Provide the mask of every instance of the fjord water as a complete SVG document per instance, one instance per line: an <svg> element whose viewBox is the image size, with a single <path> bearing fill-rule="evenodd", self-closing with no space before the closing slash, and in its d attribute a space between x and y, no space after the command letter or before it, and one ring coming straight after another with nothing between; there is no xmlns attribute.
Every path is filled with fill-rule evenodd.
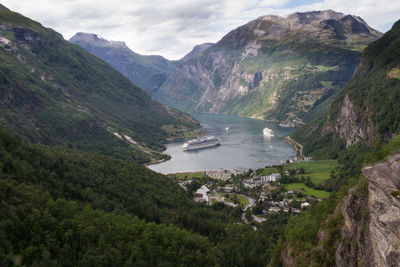
<svg viewBox="0 0 400 267"><path fill-rule="evenodd" d="M218 170L227 169L232 171L236 169L245 168L258 168L282 163L295 154L295 152L283 139L283 137L289 135L294 129L281 127L276 123L229 115L211 114L192 114L201 124L207 130L207 134L216 136L222 139L221 146L191 151L183 151L182 148L184 141L170 143L166 144L167 149L164 153L169 154L172 158L165 162L148 166L150 169L164 174L168 173L209 170ZM266 126L274 131L274 137L264 137L263 130ZM229 126L229 130L225 129Z"/></svg>

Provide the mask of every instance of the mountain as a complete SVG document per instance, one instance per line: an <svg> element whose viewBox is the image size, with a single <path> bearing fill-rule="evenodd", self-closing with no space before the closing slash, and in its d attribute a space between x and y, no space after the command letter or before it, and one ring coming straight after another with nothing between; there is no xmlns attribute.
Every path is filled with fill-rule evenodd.
<svg viewBox="0 0 400 267"><path fill-rule="evenodd" d="M156 92L165 81L171 72L175 71L175 62L167 60L161 56L144 56L136 53L129 49L124 42L108 41L94 34L84 33L77 33L69 40L70 42L80 46L95 55L101 58L127 77L131 82L140 87L153 94Z"/></svg>
<svg viewBox="0 0 400 267"><path fill-rule="evenodd" d="M333 102L329 111L321 117L295 132L291 137L303 145L303 153L318 157L337 157L340 167L331 172L331 178L323 185L331 187L333 192L327 200L321 202L318 206L290 221L276 249L277 253L270 264L274 266L292 266L300 261L305 266L399 266L400 254L397 248L400 244L399 226L400 198L400 105L400 20L393 25L392 29L365 49L359 65L351 80Z"/></svg>
<svg viewBox="0 0 400 267"><path fill-rule="evenodd" d="M69 145L75 148L104 154L140 162L147 162L165 157L160 153L163 149L161 142L172 136L180 136L200 127L197 121L186 114L151 100L150 95L134 85L125 77L99 58L90 54L85 50L64 40L61 35L19 14L0 8L0 121L2 126L25 137L30 141L50 144Z"/></svg>
<svg viewBox="0 0 400 267"><path fill-rule="evenodd" d="M400 132L400 116L399 112L400 94L400 22L397 22L383 37L369 45L365 50L359 66L353 77L333 103L331 108L326 115L294 133L293 138L300 142L304 147L305 154L332 156L336 153L333 148L332 152L327 151L327 147L336 148L343 148L348 147L360 141L364 142L370 146L378 140L387 140Z"/></svg>
<svg viewBox="0 0 400 267"><path fill-rule="evenodd" d="M202 53L213 45L213 43L205 43L203 44L197 45L187 54L179 61L186 61L196 57L202 54Z"/></svg>
<svg viewBox="0 0 400 267"><path fill-rule="evenodd" d="M311 120L327 109L331 100L350 79L359 62L362 51L366 45L380 37L382 34L368 26L361 18L328 10L292 14L285 17L268 15L260 17L230 32L215 44L209 46L195 57L177 63L176 71L171 74L154 96L156 100L189 112L208 112L227 113L270 120L290 122L298 122Z"/></svg>

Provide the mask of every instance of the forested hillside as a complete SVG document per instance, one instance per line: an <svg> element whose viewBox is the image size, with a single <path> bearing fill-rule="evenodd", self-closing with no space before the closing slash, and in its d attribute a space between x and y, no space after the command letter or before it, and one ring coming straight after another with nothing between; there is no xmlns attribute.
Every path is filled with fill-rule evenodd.
<svg viewBox="0 0 400 267"><path fill-rule="evenodd" d="M400 22L397 22L383 37L372 43L365 49L360 65L350 82L345 87L340 95L334 102L328 113L307 126L296 131L293 135L295 139L304 145L304 153L322 157L335 157L339 150L361 141L370 146L377 142L386 142L392 137L399 132L400 128L400 78Z"/></svg>
<svg viewBox="0 0 400 267"><path fill-rule="evenodd" d="M59 264L64 266L69 265L100 265L128 264L132 263L146 265L187 265L202 266L206 265L241 266L264 266L270 257L273 244L275 244L289 216L281 214L274 215L256 232L248 225L241 225L240 208L232 208L219 203L209 206L193 202L192 196L170 178L153 172L143 166L130 162L66 148L30 144L19 137L14 137L0 129L0 197L1 201L0 234L2 238L0 245L0 256L3 265L15 258L27 265Z"/></svg>
<svg viewBox="0 0 400 267"><path fill-rule="evenodd" d="M76 33L69 41L80 46L89 52L101 58L127 77L129 79L136 85L154 95L168 77L175 69L176 65L176 61L170 61L161 56L144 56L136 53L129 49L124 42L110 41L104 39L94 34L84 33Z"/></svg>
<svg viewBox="0 0 400 267"><path fill-rule="evenodd" d="M361 266L398 266L399 253L393 250L392 245L398 244L398 227L392 228L392 220L396 220L399 205L396 195L400 188L400 181L397 170L399 163L396 153L400 153L399 117L400 85L398 71L400 64L400 20L383 37L372 43L365 49L360 65L352 79L334 102L329 112L321 118L296 131L292 136L304 145L303 151L307 154L323 158L335 157L341 165L331 174L331 178L324 183L334 191L327 200L298 217L291 218L278 244L270 266ZM377 236L384 231L385 239Z"/></svg>
<svg viewBox="0 0 400 267"><path fill-rule="evenodd" d="M196 121L186 114L152 101L147 93L135 86L125 77L103 61L77 46L65 41L61 35L50 29L45 28L38 23L11 11L0 9L0 124L9 130L18 133L33 142L68 145L78 149L95 152L140 162L163 158L160 152L163 148L160 143L169 137L181 136L201 127ZM168 131L172 126L175 131Z"/></svg>

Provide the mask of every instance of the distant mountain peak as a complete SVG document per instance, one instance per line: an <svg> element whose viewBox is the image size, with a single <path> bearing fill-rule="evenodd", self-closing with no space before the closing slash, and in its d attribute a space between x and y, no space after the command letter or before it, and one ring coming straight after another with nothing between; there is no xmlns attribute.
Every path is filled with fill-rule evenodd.
<svg viewBox="0 0 400 267"><path fill-rule="evenodd" d="M192 50L181 59L183 61L187 60L191 58L195 57L200 54L213 45L215 44L213 43L204 43L202 44L201 44L194 46Z"/></svg>
<svg viewBox="0 0 400 267"><path fill-rule="evenodd" d="M285 16L271 15L265 15L258 18L254 21L269 21L288 26L292 29L297 29L318 22L326 22L329 24L333 24L329 21L336 21L347 26L350 26L350 32L354 33L369 32L377 32L369 27L367 23L363 19L358 16L352 15L348 15L338 12L331 10L323 10L321 11L297 12ZM318 30L316 27L314 30Z"/></svg>
<svg viewBox="0 0 400 267"><path fill-rule="evenodd" d="M331 10L323 10L321 11L297 12L282 16L276 15L264 15L257 18L259 20L276 20L280 19L280 20L284 19L293 20L298 20L300 23L307 24L313 21L331 19L338 20L346 16L342 13Z"/></svg>
<svg viewBox="0 0 400 267"><path fill-rule="evenodd" d="M129 49L125 43L124 42L116 41L110 41L96 34L90 33L79 32L74 35L74 36L70 38L70 42L75 43L83 42L89 44L98 46L103 47L117 48L117 47L121 48L125 48Z"/></svg>

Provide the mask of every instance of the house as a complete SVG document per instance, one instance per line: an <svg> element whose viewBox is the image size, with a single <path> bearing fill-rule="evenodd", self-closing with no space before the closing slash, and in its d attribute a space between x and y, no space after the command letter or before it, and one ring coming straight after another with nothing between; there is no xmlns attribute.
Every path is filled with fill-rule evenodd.
<svg viewBox="0 0 400 267"><path fill-rule="evenodd" d="M303 209L307 207L311 206L311 204L307 202L305 202L301 204L301 208Z"/></svg>
<svg viewBox="0 0 400 267"><path fill-rule="evenodd" d="M289 190L288 192L287 190L287 194L294 194L294 191L293 190Z"/></svg>
<svg viewBox="0 0 400 267"><path fill-rule="evenodd" d="M226 170L222 170L220 171L206 171L206 176L207 176L213 179L221 180L225 181L230 179L232 174L230 171Z"/></svg>
<svg viewBox="0 0 400 267"><path fill-rule="evenodd" d="M252 214L253 219L256 223L261 224L265 221L267 220L264 218L253 215Z"/></svg>
<svg viewBox="0 0 400 267"><path fill-rule="evenodd" d="M223 192L230 193L234 191L234 187L230 186L226 186L221 188Z"/></svg>
<svg viewBox="0 0 400 267"><path fill-rule="evenodd" d="M262 182L275 182L279 179L281 178L281 174L279 173L272 173L271 175L267 176L262 176L258 178L260 178Z"/></svg>
<svg viewBox="0 0 400 267"><path fill-rule="evenodd" d="M204 185L203 185L196 191L195 196L195 201L202 202L202 201L209 202L209 198L208 194L210 190Z"/></svg>
<svg viewBox="0 0 400 267"><path fill-rule="evenodd" d="M278 207L271 207L267 210L271 212L279 212L280 210L280 208Z"/></svg>

